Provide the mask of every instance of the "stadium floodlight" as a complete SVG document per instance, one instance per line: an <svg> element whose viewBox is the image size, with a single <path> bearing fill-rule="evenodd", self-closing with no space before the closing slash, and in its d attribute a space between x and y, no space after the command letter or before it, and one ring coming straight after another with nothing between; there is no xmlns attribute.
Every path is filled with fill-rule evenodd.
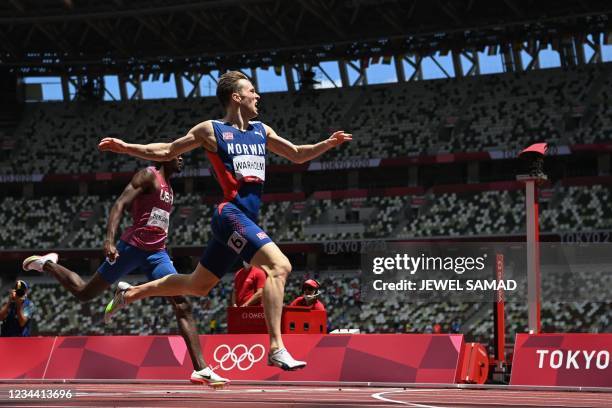
<svg viewBox="0 0 612 408"><path fill-rule="evenodd" d="M539 334L541 325L540 314L541 305L539 233L538 214L539 208L537 187L547 181L547 177L544 173L543 164L544 159L547 149L547 143L535 143L520 152L519 157L527 164L528 174L517 175L517 180L525 183L526 199L526 236L528 297L528 328L530 333Z"/></svg>

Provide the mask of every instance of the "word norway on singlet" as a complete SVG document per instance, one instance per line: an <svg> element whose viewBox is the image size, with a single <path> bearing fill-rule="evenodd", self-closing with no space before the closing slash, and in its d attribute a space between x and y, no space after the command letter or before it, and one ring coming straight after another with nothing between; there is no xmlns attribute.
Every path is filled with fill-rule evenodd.
<svg viewBox="0 0 612 408"><path fill-rule="evenodd" d="M239 143L235 143L227 142L227 150L228 154L233 155L237 154L240 155L244 154L245 155L254 155L265 156L265 144L253 144Z"/></svg>

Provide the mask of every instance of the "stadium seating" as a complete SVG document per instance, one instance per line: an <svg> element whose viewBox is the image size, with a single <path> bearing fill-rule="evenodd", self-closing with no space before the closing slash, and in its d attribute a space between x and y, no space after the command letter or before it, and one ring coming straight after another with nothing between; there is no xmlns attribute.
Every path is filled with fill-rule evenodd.
<svg viewBox="0 0 612 408"><path fill-rule="evenodd" d="M153 298L145 299L116 314L110 325L104 325L103 320L104 307L112 296L112 290L90 302L81 303L57 283L33 284L30 296L36 308L34 320L39 335L137 335L179 333L171 304L165 298ZM225 309L231 292L231 283L222 280L207 298L190 298L199 333L207 333L211 331L210 321L214 320L219 323L215 330L224 331L226 327ZM128 280L134 283L141 282L143 277L132 278L128 274Z"/></svg>
<svg viewBox="0 0 612 408"><path fill-rule="evenodd" d="M524 219L524 201L519 192L497 191L486 191L488 192L458 194L454 193L437 195L431 198L429 206L423 208L421 213L409 224L404 227L400 236L405 237L478 235L506 234L519 232Z"/></svg>
<svg viewBox="0 0 612 408"><path fill-rule="evenodd" d="M454 80L438 80L292 93L266 93L260 102L261 119L283 136L297 144L317 142L339 128L355 134L354 141L329 152L319 160L371 159L490 150L513 150L543 139L554 144L583 144L612 140L612 78L606 65L484 76ZM524 234L525 205L523 191L446 192L434 186L415 202L410 195L374 195L325 200L308 190L303 201L274 201L263 203L259 224L276 241L281 242L507 235ZM1 136L15 146L0 164L2 175L29 175L53 173L132 172L149 163L124 156L97 152L96 143L106 135L141 143L175 139L203 119L221 117L221 110L215 98L93 103L51 103L29 104L14 134ZM469 339L491 342L493 323L488 306L454 302L408 303L392 299L361 301L362 280L357 272L344 272L318 273L324 289L322 299L328 309L329 329L358 327L364 332L429 332L437 322L448 333L451 322L460 322ZM0 250L66 248L99 249L104 239L109 212L115 195L55 196L0 197ZM56 283L35 284L31 295L37 307L37 322L39 334L83 335L88 334L160 334L177 332L172 310L164 299L148 299L118 315L111 327L100 324L105 298L81 305ZM563 181L553 185L540 202L540 232L612 230L611 189L610 185L564 185ZM610 331L612 303L586 297L600 287L610 287L609 275L593 273L577 290L571 302L562 301L553 289L565 287L562 274L546 276L546 281L552 288L542 306L542 324L545 331ZM176 195L168 243L172 246L204 246L211 237L210 220L214 206L203 201L201 192ZM225 331L225 310L232 284L226 279L205 298L191 299L200 333ZM526 330L527 312L523 302L507 303L508 336ZM297 272L288 281L285 303L300 295L302 280L313 272ZM187 169L201 169L210 166L202 149L185 154ZM271 154L267 164L287 164L288 160ZM124 215L120 230L131 224L130 215Z"/></svg>
<svg viewBox="0 0 612 408"><path fill-rule="evenodd" d="M336 200L309 200L305 202L277 201L263 204L259 224L278 242L384 238L400 238L479 235L499 235L524 233L524 220L525 214L523 193L519 191L485 191L474 193L454 193L428 194L423 205L416 209L411 208L411 196L377 196ZM105 235L108 215L115 197L85 196L43 197L36 199L21 199L7 197L0 201L0 221L6 226L0 233L2 239L0 248L101 248ZM562 232L580 230L601 230L612 229L612 211L607 204L612 197L611 187L603 185L556 187L551 198L541 204L540 227L542 232ZM214 205L203 203L199 193L176 195L169 237L169 245L204 246L210 237L210 221ZM120 230L131 224L131 216L124 215Z"/></svg>
<svg viewBox="0 0 612 408"><path fill-rule="evenodd" d="M607 66L589 66L510 74L500 74L454 80L437 80L378 85L351 89L328 89L298 93L269 93L262 96L260 120L271 125L279 134L296 143L313 143L328 137L332 131L343 128L355 134L354 140L343 147L327 153L321 160L400 157L449 152L520 148L531 142L545 140L550 143L587 143L610 140L612 124L609 118L610 79ZM12 138L16 143L10 159L0 164L0 174L85 173L98 172L131 172L144 164L126 156L99 153L95 147L103 136L115 136L142 143L174 139L205 118L220 118L222 112L215 97L196 99L172 99L126 102L84 103L80 104L46 103L30 105ZM185 155L186 165L196 168L208 167L206 157L200 149ZM285 159L270 154L269 164L288 163ZM567 125L576 114L581 119L575 127Z"/></svg>
<svg viewBox="0 0 612 408"><path fill-rule="evenodd" d="M577 230L587 230L608 229L612 227L612 211L607 203L609 203L612 196L612 192L609 186L597 185L587 187L573 186L560 189L558 194L559 202L551 210L544 213L541 218L541 229L546 230L566 231Z"/></svg>
<svg viewBox="0 0 612 408"><path fill-rule="evenodd" d="M440 324L442 333L457 332L465 333L469 341L480 341L493 346L493 313L491 304L475 303L463 303L433 299L429 302L407 302L394 299L373 300L366 302L361 299L362 282L357 272L345 271L314 276L321 282L322 294L320 299L327 308L329 330L357 328L366 333L386 333L399 332L420 333L431 332L436 324ZM56 283L33 284L31 297L37 307L35 320L38 334L59 335L175 334L179 333L171 307L164 298L153 298L142 300L117 314L110 325L105 326L102 322L104 306L111 293L87 303L79 303ZM611 325L612 302L573 301L550 300L542 303L542 327L545 332L605 332ZM232 284L228 275L207 297L190 297L199 333L226 332L226 308L232 289ZM507 339L511 342L515 333L525 332L527 327L527 310L524 302L506 302ZM301 283L314 275L296 272L288 280L285 295L285 305L301 294ZM136 277L130 281L135 282L143 279ZM456 329L451 323L459 323ZM597 284L594 279L589 284Z"/></svg>
<svg viewBox="0 0 612 408"><path fill-rule="evenodd" d="M0 231L1 248L5 249L12 248L36 248L40 249L55 248L62 246L69 237L67 233L71 227L78 228L79 224L85 222L81 221L81 217L89 217L94 214L90 210L94 208L99 197L93 196L79 196L64 198L52 196L33 199L6 197L0 201L0 221L4 227Z"/></svg>

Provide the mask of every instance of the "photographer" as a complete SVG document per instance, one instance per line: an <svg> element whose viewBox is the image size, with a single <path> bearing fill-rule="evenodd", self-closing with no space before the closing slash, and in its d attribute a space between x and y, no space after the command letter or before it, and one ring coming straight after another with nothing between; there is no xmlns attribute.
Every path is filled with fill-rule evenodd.
<svg viewBox="0 0 612 408"><path fill-rule="evenodd" d="M0 308L0 320L2 324L0 331L0 336L5 337L25 337L30 335L30 320L32 316L34 308L33 303L27 298L28 286L26 281L18 280L14 288L9 293L9 301Z"/></svg>

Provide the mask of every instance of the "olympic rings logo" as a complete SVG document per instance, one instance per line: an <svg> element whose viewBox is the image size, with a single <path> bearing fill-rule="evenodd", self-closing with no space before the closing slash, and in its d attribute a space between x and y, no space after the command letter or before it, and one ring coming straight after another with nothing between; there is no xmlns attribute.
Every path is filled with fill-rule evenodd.
<svg viewBox="0 0 612 408"><path fill-rule="evenodd" d="M265 354L265 350L264 346L260 344L256 344L248 348L243 344L238 344L232 348L225 344L221 344L215 350L213 356L215 360L223 370L228 371L237 368L243 372L252 368L254 364L262 360Z"/></svg>

